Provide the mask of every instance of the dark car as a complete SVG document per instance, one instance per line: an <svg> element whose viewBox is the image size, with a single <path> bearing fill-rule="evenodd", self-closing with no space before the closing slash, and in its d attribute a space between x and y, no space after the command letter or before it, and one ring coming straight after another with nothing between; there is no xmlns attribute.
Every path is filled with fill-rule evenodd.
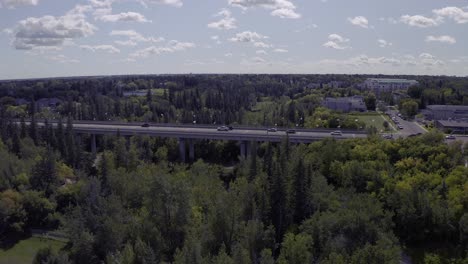
<svg viewBox="0 0 468 264"><path fill-rule="evenodd" d="M145 127L146 128L151 126L147 123L145 123L141 125L141 127Z"/></svg>
<svg viewBox="0 0 468 264"><path fill-rule="evenodd" d="M290 129L286 130L286 133L289 134L295 134L296 132L297 131L293 129Z"/></svg>
<svg viewBox="0 0 468 264"><path fill-rule="evenodd" d="M277 132L277 128L269 128L268 127L267 132Z"/></svg>

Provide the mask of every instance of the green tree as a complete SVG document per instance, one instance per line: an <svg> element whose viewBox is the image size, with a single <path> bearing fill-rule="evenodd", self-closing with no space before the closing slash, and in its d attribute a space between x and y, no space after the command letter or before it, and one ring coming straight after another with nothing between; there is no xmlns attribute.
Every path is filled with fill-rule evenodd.
<svg viewBox="0 0 468 264"><path fill-rule="evenodd" d="M312 259L312 255L311 250L313 245L313 241L311 236L302 233L295 235L291 233L287 233L282 244L281 253L278 259L278 264L298 264L311 263Z"/></svg>

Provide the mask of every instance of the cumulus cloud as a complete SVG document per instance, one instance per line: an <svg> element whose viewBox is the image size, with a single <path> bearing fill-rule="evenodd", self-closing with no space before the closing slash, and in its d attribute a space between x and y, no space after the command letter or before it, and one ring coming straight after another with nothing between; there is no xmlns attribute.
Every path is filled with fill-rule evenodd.
<svg viewBox="0 0 468 264"><path fill-rule="evenodd" d="M453 37L446 35L436 36L430 35L426 37L425 41L428 42L439 42L443 43L454 44L456 43L456 39Z"/></svg>
<svg viewBox="0 0 468 264"><path fill-rule="evenodd" d="M93 25L86 21L86 17L81 13L74 9L65 15L60 17L48 16L38 17L40 18L30 17L20 21L12 31L14 35L13 45L17 49L24 49L29 50L36 47L47 46L60 46L67 40L85 37L93 35L97 28Z"/></svg>
<svg viewBox="0 0 468 264"><path fill-rule="evenodd" d="M152 4L159 4L170 5L176 7L181 7L183 6L183 2L180 0L140 0L139 2L143 4L143 5Z"/></svg>
<svg viewBox="0 0 468 264"><path fill-rule="evenodd" d="M292 9L280 8L282 9L276 9L271 12L272 17L273 16L276 16L281 18L296 19L300 18L302 16L296 12Z"/></svg>
<svg viewBox="0 0 468 264"><path fill-rule="evenodd" d="M383 39L378 39L377 41L379 45L379 47L384 48L391 46L392 46L392 43L389 42Z"/></svg>
<svg viewBox="0 0 468 264"><path fill-rule="evenodd" d="M302 16L296 12L296 7L291 0L229 0L228 2L230 5L239 7L243 9L256 8L262 8L272 10L270 14L273 16L277 16L281 18L296 19L300 18Z"/></svg>
<svg viewBox="0 0 468 264"><path fill-rule="evenodd" d="M422 65L423 65L427 67L442 66L446 64L442 61L437 59L434 55L427 53L421 53L419 56Z"/></svg>
<svg viewBox="0 0 468 264"><path fill-rule="evenodd" d="M328 65L352 67L358 67L364 71L368 71L371 69L381 69L386 66L399 67L411 67L418 66L421 68L430 69L436 67L444 66L445 64L443 61L436 59L436 57L428 53L421 53L417 58L411 55L406 55L398 57L370 57L366 55L361 55L347 59L342 60L330 59L326 59L319 62L323 65Z"/></svg>
<svg viewBox="0 0 468 264"><path fill-rule="evenodd" d="M286 53L289 51L285 49L278 48L278 49L273 50L274 52L279 53Z"/></svg>
<svg viewBox="0 0 468 264"><path fill-rule="evenodd" d="M261 41L258 41L253 43L254 47L259 48L270 48L273 46L271 45Z"/></svg>
<svg viewBox="0 0 468 264"><path fill-rule="evenodd" d="M411 26L423 28L431 27L439 25L441 21L438 19L430 18L419 15L412 15L414 16L407 15L403 15L405 16L401 16L400 21Z"/></svg>
<svg viewBox="0 0 468 264"><path fill-rule="evenodd" d="M0 8L4 7L12 9L15 8L22 6L26 6L30 5L34 6L38 4L39 0L0 0Z"/></svg>
<svg viewBox="0 0 468 264"><path fill-rule="evenodd" d="M137 42L130 40L123 41L119 40L114 41L115 44L122 46L137 46L138 44Z"/></svg>
<svg viewBox="0 0 468 264"><path fill-rule="evenodd" d="M256 42L260 40L268 38L268 37L262 35L255 32L247 31L243 31L245 32L237 33L235 36L235 37L229 39L230 41L235 42Z"/></svg>
<svg viewBox="0 0 468 264"><path fill-rule="evenodd" d="M184 51L188 49L193 48L196 46L194 43L188 42L180 42L176 40L171 40L164 46L153 46L143 49L137 51L131 54L130 55L131 58L145 58L151 55L157 55L165 53L173 53L179 51Z"/></svg>
<svg viewBox="0 0 468 264"><path fill-rule="evenodd" d="M207 26L210 28L225 30L235 29L237 27L236 24L236 19L231 16L232 15L230 11L226 9L223 9L214 16L219 17L223 17L218 21L216 21L208 24Z"/></svg>
<svg viewBox="0 0 468 264"><path fill-rule="evenodd" d="M220 41L220 37L216 35L215 36L211 36L211 38L214 42L215 40L215 43L219 45L219 44L223 43Z"/></svg>
<svg viewBox="0 0 468 264"><path fill-rule="evenodd" d="M45 57L53 61L55 61L61 63L79 63L80 61L76 59L72 59L67 57L67 56L60 54L62 55L56 55Z"/></svg>
<svg viewBox="0 0 468 264"><path fill-rule="evenodd" d="M352 24L356 26L363 27L363 28L367 28L369 27L369 23L366 17L362 16L357 16L353 18L348 18L348 21Z"/></svg>
<svg viewBox="0 0 468 264"><path fill-rule="evenodd" d="M93 46L87 45L81 45L80 47L81 49L93 52L102 51L108 53L114 54L115 53L120 53L120 50L111 45L97 45Z"/></svg>
<svg viewBox="0 0 468 264"><path fill-rule="evenodd" d="M328 37L328 41L322 45L325 47L340 50L342 50L350 48L350 47L345 44L350 41L349 40L349 39L343 37L337 34L330 34Z"/></svg>
<svg viewBox="0 0 468 264"><path fill-rule="evenodd" d="M135 46L140 42L145 42L156 43L164 41L165 39L161 37L156 38L154 37L145 37L139 33L134 30L114 30L109 33L110 36L114 36L127 38L127 40L125 41L116 41L115 43L120 45L127 46Z"/></svg>
<svg viewBox="0 0 468 264"><path fill-rule="evenodd" d="M468 12L466 12L462 9L457 7L444 7L446 8L432 10L434 11L432 12L437 16L443 18L448 18L452 19L458 23L461 24L468 23Z"/></svg>
<svg viewBox="0 0 468 264"><path fill-rule="evenodd" d="M135 12L122 12L124 13L115 14L111 14L103 15L97 18L98 19L105 22L140 22L138 23L152 22L149 20L147 20L145 16L139 13Z"/></svg>

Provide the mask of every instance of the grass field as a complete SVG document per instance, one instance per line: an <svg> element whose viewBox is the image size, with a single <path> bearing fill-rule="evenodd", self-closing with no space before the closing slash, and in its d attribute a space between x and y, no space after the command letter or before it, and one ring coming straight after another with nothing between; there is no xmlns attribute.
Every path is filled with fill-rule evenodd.
<svg viewBox="0 0 468 264"><path fill-rule="evenodd" d="M28 239L22 240L17 243L11 248L5 249L0 248L0 264L28 264L32 263L32 261L37 251L41 248L45 247L50 246L57 251L62 248L65 244L64 242L34 237Z"/></svg>
<svg viewBox="0 0 468 264"><path fill-rule="evenodd" d="M357 114L353 114L352 117L357 119L366 123L366 127L370 127L373 126L377 128L379 132L380 130L385 131L383 124L386 119L385 119L379 114L372 115L368 114L362 114L364 115ZM391 130L391 127L388 128Z"/></svg>

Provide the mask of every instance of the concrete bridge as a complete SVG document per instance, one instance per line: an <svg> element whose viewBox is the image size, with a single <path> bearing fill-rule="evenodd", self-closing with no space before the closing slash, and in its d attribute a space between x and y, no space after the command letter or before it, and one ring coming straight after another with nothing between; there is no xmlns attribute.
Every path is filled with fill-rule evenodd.
<svg viewBox="0 0 468 264"><path fill-rule="evenodd" d="M206 139L207 140L217 140L236 141L240 142L240 155L245 158L248 154L250 145L249 142L280 142L287 135L289 136L289 141L293 143L309 143L331 137L338 139L364 138L368 137L364 131L343 131L342 136L331 136L330 130L322 129L296 129L294 134L287 134L286 129L280 129L276 132L268 132L266 128L252 127L236 127L232 130L228 131L218 131L217 127L204 125L198 126L188 126L176 124L155 124L148 127L142 127L142 123L124 123L83 121L73 122L73 131L79 134L91 134L91 150L96 154L96 135L115 135L118 133L123 136L145 135L166 138L177 138L179 141L179 148L181 161L186 162L186 145L189 144L189 160L195 160L194 140ZM48 122L54 126L58 124L52 120ZM44 122L39 122L38 125L43 126Z"/></svg>

